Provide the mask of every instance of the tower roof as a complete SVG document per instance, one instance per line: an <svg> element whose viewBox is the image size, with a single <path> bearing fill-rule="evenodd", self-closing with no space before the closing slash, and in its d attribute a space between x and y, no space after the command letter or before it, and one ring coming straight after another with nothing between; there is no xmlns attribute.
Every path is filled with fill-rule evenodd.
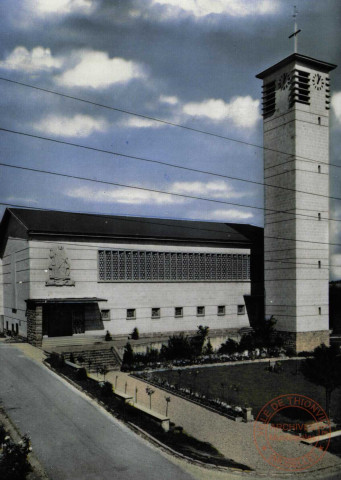
<svg viewBox="0 0 341 480"><path fill-rule="evenodd" d="M314 68L318 70L326 73L330 71L336 69L337 65L329 63L306 56L298 53L294 53L272 66L257 75L256 74L256 78L263 79L268 76L274 72L287 65L294 62L298 62L308 67Z"/></svg>

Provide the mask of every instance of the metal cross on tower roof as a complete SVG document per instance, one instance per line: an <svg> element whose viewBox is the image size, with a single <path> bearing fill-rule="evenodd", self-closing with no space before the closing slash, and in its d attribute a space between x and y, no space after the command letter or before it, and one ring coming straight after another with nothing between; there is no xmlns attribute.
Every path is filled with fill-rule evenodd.
<svg viewBox="0 0 341 480"><path fill-rule="evenodd" d="M301 31L301 29L297 29L297 20L296 22L297 14L299 13L296 6L294 6L293 19L294 17L294 33L292 34L288 37L289 39L293 37L294 37L294 53L297 53L298 41L297 37L298 35Z"/></svg>

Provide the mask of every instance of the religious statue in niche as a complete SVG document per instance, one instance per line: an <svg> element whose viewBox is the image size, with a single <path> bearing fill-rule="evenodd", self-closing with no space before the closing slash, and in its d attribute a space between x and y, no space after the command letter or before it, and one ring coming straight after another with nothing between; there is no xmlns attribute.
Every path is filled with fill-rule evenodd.
<svg viewBox="0 0 341 480"><path fill-rule="evenodd" d="M49 255L50 259L49 272L49 280L46 281L46 286L74 286L75 282L71 280L70 275L70 264L63 246L59 246L50 249L50 253Z"/></svg>

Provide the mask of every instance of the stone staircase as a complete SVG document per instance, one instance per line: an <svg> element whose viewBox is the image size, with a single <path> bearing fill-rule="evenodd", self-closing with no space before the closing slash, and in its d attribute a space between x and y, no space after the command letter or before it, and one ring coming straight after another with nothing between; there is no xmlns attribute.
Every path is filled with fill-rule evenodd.
<svg viewBox="0 0 341 480"><path fill-rule="evenodd" d="M109 370L120 370L121 365L121 361L117 353L113 347L106 348L102 347L103 348L91 349L82 349L75 351L64 351L63 354L65 359L70 361L72 358L72 354L76 364L80 365L87 369L87 371L92 372L98 372L101 368L105 367Z"/></svg>
<svg viewBox="0 0 341 480"><path fill-rule="evenodd" d="M43 338L42 349L46 351L54 351L55 348L86 345L93 345L97 343L101 343L105 342L103 335L99 336L78 335L74 336L56 337Z"/></svg>
<svg viewBox="0 0 341 480"><path fill-rule="evenodd" d="M43 339L42 348L47 354L54 352L59 354L63 354L65 359L70 361L70 357L73 357L76 363L85 367L88 371L97 372L101 368L105 367L109 370L120 370L122 360L114 341L105 341L104 336L98 336L76 335L78 336L56 337L52 337Z"/></svg>

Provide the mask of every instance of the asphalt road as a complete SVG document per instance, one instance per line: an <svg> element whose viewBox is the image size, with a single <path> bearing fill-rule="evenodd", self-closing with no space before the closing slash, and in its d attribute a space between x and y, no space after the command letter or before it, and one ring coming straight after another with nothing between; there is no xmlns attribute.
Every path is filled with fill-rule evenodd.
<svg viewBox="0 0 341 480"><path fill-rule="evenodd" d="M0 400L11 419L23 434L29 433L35 453L52 480L104 480L108 479L127 480L161 479L191 480L190 476L175 465L120 423L45 367L28 358L15 347L0 343Z"/></svg>

